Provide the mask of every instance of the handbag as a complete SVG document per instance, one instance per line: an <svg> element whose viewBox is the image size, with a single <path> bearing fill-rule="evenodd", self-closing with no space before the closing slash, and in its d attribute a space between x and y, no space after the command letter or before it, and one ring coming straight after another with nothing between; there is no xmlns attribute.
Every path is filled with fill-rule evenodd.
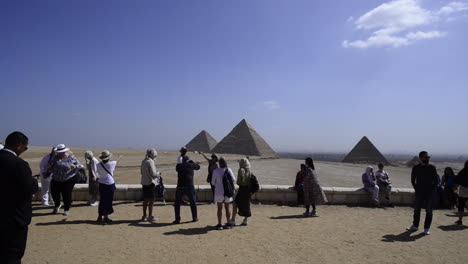
<svg viewBox="0 0 468 264"><path fill-rule="evenodd" d="M160 175L160 179L158 185L155 186L155 191L156 197L160 198L163 197L166 191L163 183L163 179Z"/></svg>
<svg viewBox="0 0 468 264"><path fill-rule="evenodd" d="M77 171L75 176L76 178L76 183L81 184L86 184L87 182L87 176L85 170L86 169L78 169L78 171Z"/></svg>
<svg viewBox="0 0 468 264"><path fill-rule="evenodd" d="M260 187L257 179L255 175L251 174L249 190L252 194L257 192L258 191Z"/></svg>
<svg viewBox="0 0 468 264"><path fill-rule="evenodd" d="M228 169L226 169L223 176L223 180L224 196L230 198L234 196L234 184L231 176Z"/></svg>

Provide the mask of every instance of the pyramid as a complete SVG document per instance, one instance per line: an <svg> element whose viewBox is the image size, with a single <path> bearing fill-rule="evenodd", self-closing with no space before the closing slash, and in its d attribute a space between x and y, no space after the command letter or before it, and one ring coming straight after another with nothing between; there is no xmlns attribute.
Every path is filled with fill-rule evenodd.
<svg viewBox="0 0 468 264"><path fill-rule="evenodd" d="M187 143L186 147L188 151L192 151L209 152L215 147L218 142L206 131L202 130L199 134L192 139L189 143Z"/></svg>
<svg viewBox="0 0 468 264"><path fill-rule="evenodd" d="M219 142L212 151L216 153L237 154L249 156L253 156L272 157L276 158L279 156L244 118L240 123L235 126L230 133Z"/></svg>
<svg viewBox="0 0 468 264"><path fill-rule="evenodd" d="M414 156L411 160L406 163L406 164L408 167L412 167L419 164L420 162L419 158L416 156Z"/></svg>
<svg viewBox="0 0 468 264"><path fill-rule="evenodd" d="M365 135L350 152L344 159L343 162L358 163L379 163L388 164L388 161L386 159L372 143Z"/></svg>

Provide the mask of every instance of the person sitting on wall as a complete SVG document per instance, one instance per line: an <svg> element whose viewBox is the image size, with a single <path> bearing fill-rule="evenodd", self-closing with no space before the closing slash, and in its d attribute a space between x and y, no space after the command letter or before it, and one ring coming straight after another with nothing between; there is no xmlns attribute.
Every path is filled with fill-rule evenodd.
<svg viewBox="0 0 468 264"><path fill-rule="evenodd" d="M388 206L393 207L393 205L390 200L391 194L391 190L392 188L391 183L388 172L384 170L384 165L381 163L378 164L378 169L375 173L375 175L379 189L380 192L383 192L388 203Z"/></svg>
<svg viewBox="0 0 468 264"><path fill-rule="evenodd" d="M369 166L366 170L364 174L362 174L362 182L364 186L364 190L372 194L372 201L374 202L375 206L379 206L380 205L379 200L379 187L376 183L376 178L373 171L373 167Z"/></svg>

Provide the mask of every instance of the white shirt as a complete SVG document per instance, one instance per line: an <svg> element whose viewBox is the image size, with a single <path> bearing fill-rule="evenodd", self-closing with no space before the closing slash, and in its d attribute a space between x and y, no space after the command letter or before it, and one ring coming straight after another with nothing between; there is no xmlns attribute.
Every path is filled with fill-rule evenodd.
<svg viewBox="0 0 468 264"><path fill-rule="evenodd" d="M110 185L115 183L113 175L117 164L117 161L111 161L107 163L102 163L102 162L97 165L97 170L99 177L99 183ZM111 174L108 173L103 167L104 166Z"/></svg>
<svg viewBox="0 0 468 264"><path fill-rule="evenodd" d="M224 197L224 191L223 180L225 169L226 168L216 168L213 172L211 184L215 186L215 197L219 197L221 199L225 198ZM233 171L229 168L228 167L228 171L234 183L236 182L236 178L234 175Z"/></svg>
<svg viewBox="0 0 468 264"><path fill-rule="evenodd" d="M51 155L50 154L46 154L48 155L44 156L40 163L40 173L42 177L44 177L46 172L47 172L48 168L48 164L50 160Z"/></svg>
<svg viewBox="0 0 468 264"><path fill-rule="evenodd" d="M177 160L177 164L181 164L183 161L183 156L179 156Z"/></svg>

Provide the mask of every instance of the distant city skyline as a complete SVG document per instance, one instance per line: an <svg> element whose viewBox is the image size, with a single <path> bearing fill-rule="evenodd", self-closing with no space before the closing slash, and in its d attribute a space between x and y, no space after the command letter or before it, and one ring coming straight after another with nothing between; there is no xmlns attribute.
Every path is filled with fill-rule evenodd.
<svg viewBox="0 0 468 264"><path fill-rule="evenodd" d="M343 0L321 1L248 0L230 1L127 1L123 0L39 1L7 1L0 2L0 91L3 109L0 118L0 137L3 141L10 132L18 130L27 134L32 146L52 146L61 143L74 147L117 148L176 150L187 143L202 130L207 130L219 143L244 117L275 151L347 153L366 135L382 153L412 154L424 149L433 154L468 155L468 130L466 100L468 96L466 66L468 59L468 1L403 0L387 1Z"/></svg>

